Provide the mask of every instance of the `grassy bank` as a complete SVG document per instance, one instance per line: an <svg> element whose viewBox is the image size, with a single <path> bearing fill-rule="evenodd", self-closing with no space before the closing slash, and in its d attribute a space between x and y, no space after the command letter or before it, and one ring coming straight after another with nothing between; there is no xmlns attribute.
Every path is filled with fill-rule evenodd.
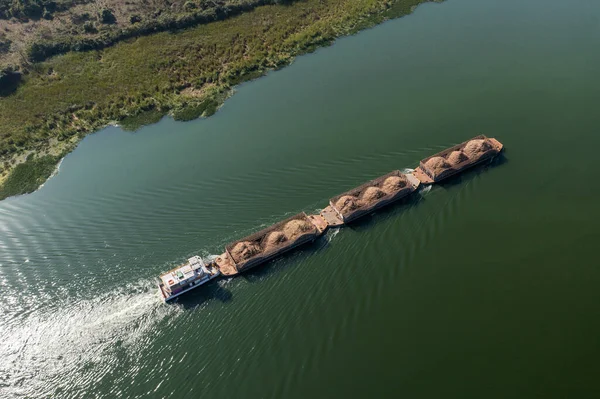
<svg viewBox="0 0 600 399"><path fill-rule="evenodd" d="M60 156L47 155L37 158L31 157L25 162L20 164L13 168L12 172L0 187L0 198L4 198L16 195L33 192L51 176L61 158Z"/></svg>
<svg viewBox="0 0 600 399"><path fill-rule="evenodd" d="M164 31L173 31L229 18L262 5L294 1L288 0L99 0L0 0L0 71L3 66L12 65L24 71L28 71L29 63L43 61L53 56L73 51L99 50L113 45L123 40Z"/></svg>
<svg viewBox="0 0 600 399"><path fill-rule="evenodd" d="M79 139L111 122L117 122L132 131L141 125L154 122L161 116L170 112L178 120L188 120L213 114L230 93L233 85L260 76L269 70L282 67L290 63L294 57L330 43L337 37L355 32L389 18L408 14L424 0L307 0L286 5L268 5L229 19L174 33L164 32L117 44L113 47L97 51L68 53L31 66L36 72L23 76L23 81L13 94L0 98L0 156L2 161L0 198L26 191L48 176L47 169L35 164L40 159L28 159L24 167L15 167L17 158L28 152L41 153L56 145L70 150ZM25 181L15 185L15 178Z"/></svg>

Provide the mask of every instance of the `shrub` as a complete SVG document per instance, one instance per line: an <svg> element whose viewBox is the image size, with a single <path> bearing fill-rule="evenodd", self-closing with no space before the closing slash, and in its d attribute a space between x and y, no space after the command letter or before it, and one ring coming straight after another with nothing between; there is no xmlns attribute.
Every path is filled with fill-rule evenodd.
<svg viewBox="0 0 600 399"><path fill-rule="evenodd" d="M218 106L217 101L211 98L205 100L199 104L189 105L184 106L183 108L173 112L173 119L180 121L190 121L201 117L204 113L207 117L215 113Z"/></svg>
<svg viewBox="0 0 600 399"><path fill-rule="evenodd" d="M4 39L0 38L0 54L6 53L9 52L11 44L11 41L8 39Z"/></svg>
<svg viewBox="0 0 600 399"><path fill-rule="evenodd" d="M35 159L28 157L27 161L16 166L9 175L4 183L0 188L0 200L12 196L35 191L43 182L49 178L55 169L61 157L48 155Z"/></svg>
<svg viewBox="0 0 600 399"><path fill-rule="evenodd" d="M87 21L84 25L83 27L85 32L93 34L93 33L97 33L98 31L95 26L93 22L89 21Z"/></svg>
<svg viewBox="0 0 600 399"><path fill-rule="evenodd" d="M13 93L16 89L21 81L22 76L20 72L16 71L13 66L7 66L0 70L0 96L6 96Z"/></svg>
<svg viewBox="0 0 600 399"><path fill-rule="evenodd" d="M113 24L116 22L116 18L114 15L112 10L108 9L103 9L100 14L100 19L103 24Z"/></svg>
<svg viewBox="0 0 600 399"><path fill-rule="evenodd" d="M131 24L135 24L141 22L142 20L142 19L139 15L135 14L130 17L130 22Z"/></svg>
<svg viewBox="0 0 600 399"><path fill-rule="evenodd" d="M135 115L128 116L122 119L119 123L122 129L128 131L134 131L145 125L151 124L155 123L159 121L164 117L165 113L161 111L153 109L149 109L151 110L141 112Z"/></svg>
<svg viewBox="0 0 600 399"><path fill-rule="evenodd" d="M74 24L79 25L85 22L90 20L90 14L86 12L85 13L79 14L75 14L71 15L71 22Z"/></svg>

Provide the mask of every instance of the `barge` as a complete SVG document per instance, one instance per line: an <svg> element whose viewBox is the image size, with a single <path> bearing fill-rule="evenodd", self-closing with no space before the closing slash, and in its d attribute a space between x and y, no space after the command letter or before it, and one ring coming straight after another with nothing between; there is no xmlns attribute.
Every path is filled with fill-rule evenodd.
<svg viewBox="0 0 600 399"><path fill-rule="evenodd" d="M220 275L220 271L214 260L206 264L200 256L190 257L187 262L159 276L158 287L161 295L164 301L167 302L177 297L214 279Z"/></svg>
<svg viewBox="0 0 600 399"><path fill-rule="evenodd" d="M251 235L229 244L225 249L225 253L218 257L216 261L224 275L234 275L247 270L282 254L298 246L313 240L323 233L325 229L321 229L304 213L300 213Z"/></svg>
<svg viewBox="0 0 600 399"><path fill-rule="evenodd" d="M471 139L433 155L420 161L419 167L414 171L414 175L424 184L429 184L438 183L443 180L494 157L502 151L503 145L497 140L493 138L488 138L484 135L480 135Z"/></svg>
<svg viewBox="0 0 600 399"><path fill-rule="evenodd" d="M420 184L419 180L413 176L401 173L398 169L385 175L370 181L356 188L341 194L335 197L330 200L330 206L335 212L343 223L348 223L377 209L407 196L417 190Z"/></svg>
<svg viewBox="0 0 600 399"><path fill-rule="evenodd" d="M158 287L164 302L169 301L220 276L233 276L266 262L299 246L314 240L321 235L329 228L339 227L370 213L379 208L390 204L415 192L421 184L434 184L494 157L503 150L503 146L498 140L480 135L422 160L417 168L411 173L404 174L396 170L330 199L328 206L315 215L298 214L251 235L231 243L225 247L225 252L207 264L198 256L190 258L188 262L160 276Z"/></svg>

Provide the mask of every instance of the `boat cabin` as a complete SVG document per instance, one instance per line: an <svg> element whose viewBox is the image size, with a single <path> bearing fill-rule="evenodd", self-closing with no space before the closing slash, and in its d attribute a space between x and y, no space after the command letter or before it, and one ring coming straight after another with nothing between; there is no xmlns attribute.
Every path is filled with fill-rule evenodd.
<svg viewBox="0 0 600 399"><path fill-rule="evenodd" d="M198 256L193 257L188 259L188 262L160 276L160 279L166 291L172 294L175 294L188 287L188 285L211 274L207 268L203 260Z"/></svg>

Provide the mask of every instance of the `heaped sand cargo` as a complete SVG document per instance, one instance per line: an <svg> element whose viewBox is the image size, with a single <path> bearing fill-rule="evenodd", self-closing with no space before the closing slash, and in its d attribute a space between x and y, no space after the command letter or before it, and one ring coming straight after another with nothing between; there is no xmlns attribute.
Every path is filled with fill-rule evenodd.
<svg viewBox="0 0 600 399"><path fill-rule="evenodd" d="M370 181L358 187L334 197L330 201L330 205L344 223L347 223L371 212L376 209L391 203L409 195L417 189L420 183L414 176L401 173L398 169L385 175Z"/></svg>
<svg viewBox="0 0 600 399"><path fill-rule="evenodd" d="M234 267L237 272L242 272L294 248L300 245L313 240L319 236L321 232L311 221L305 213L300 213L271 226L258 232L234 242L226 246L226 253L219 258L226 257L233 262ZM226 263L226 259L218 259L217 263ZM229 269L229 273L222 271L226 275L234 271Z"/></svg>
<svg viewBox="0 0 600 399"><path fill-rule="evenodd" d="M469 140L440 152L422 160L418 168L414 171L414 175L424 184L428 184L437 183L449 177L496 156L503 149L503 145L494 138L488 138L484 135L479 135Z"/></svg>

